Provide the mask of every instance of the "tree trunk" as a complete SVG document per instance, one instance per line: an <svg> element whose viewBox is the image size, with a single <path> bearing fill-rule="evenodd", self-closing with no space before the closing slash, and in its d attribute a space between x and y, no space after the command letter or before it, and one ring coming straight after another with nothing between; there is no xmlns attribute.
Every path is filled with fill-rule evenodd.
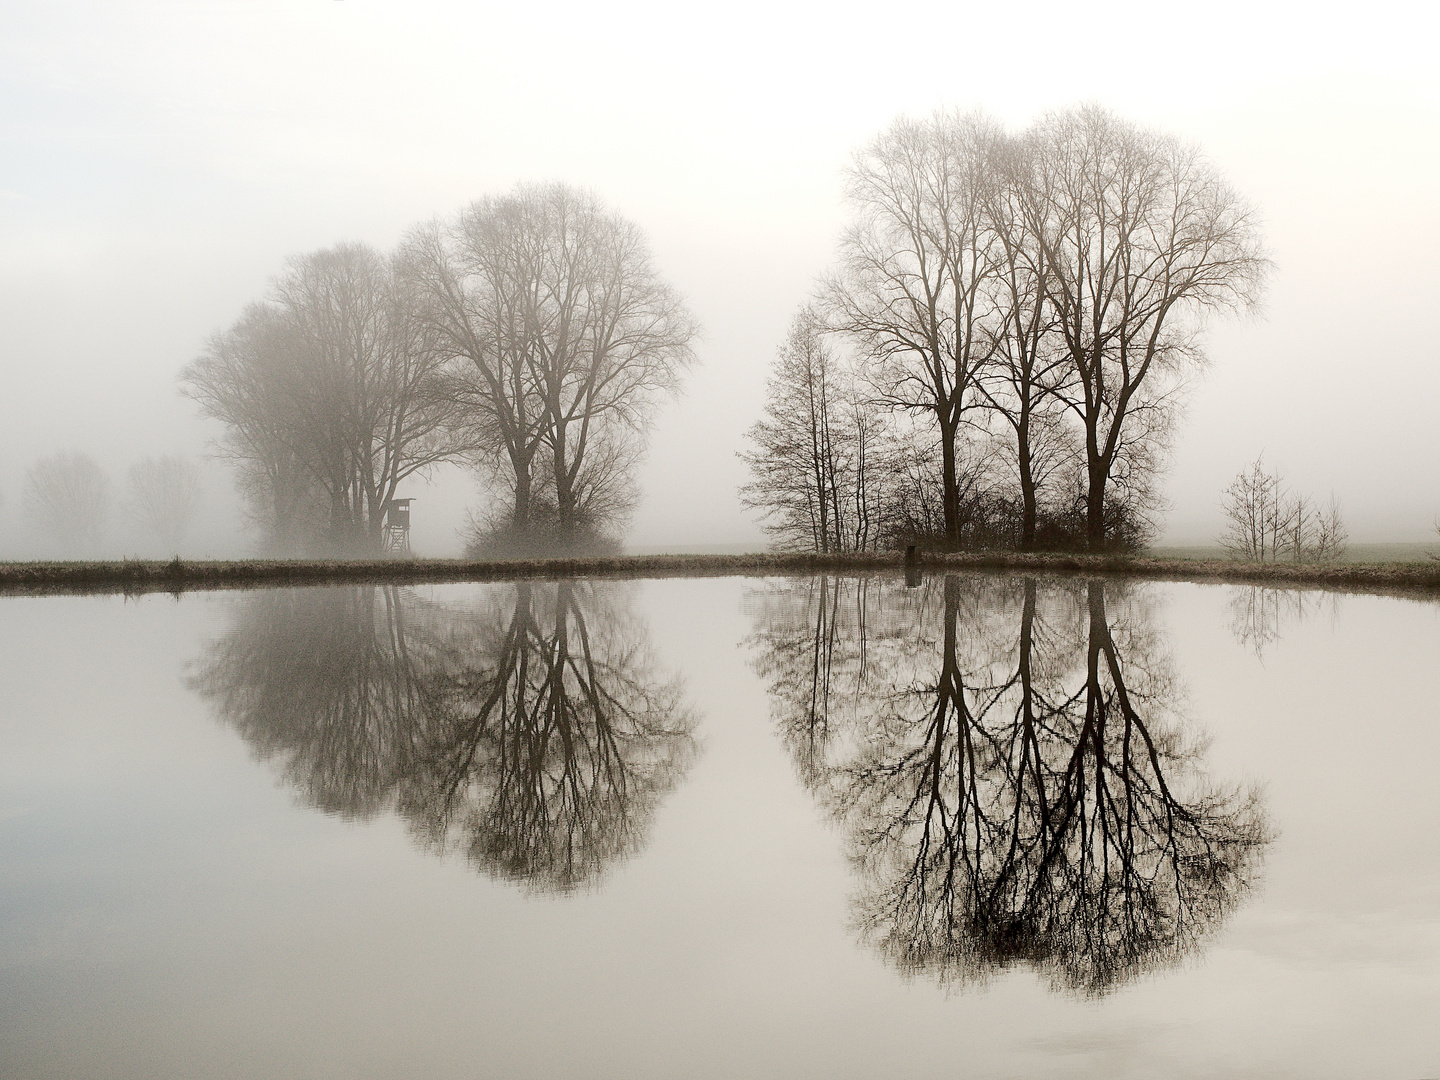
<svg viewBox="0 0 1440 1080"><path fill-rule="evenodd" d="M1021 551L1032 551L1035 546L1037 523L1037 511L1036 488L1032 471L1032 458L1029 435L1029 403L1022 403L1017 433L1018 467L1022 498L1022 512L1021 533L1019 546Z"/></svg>
<svg viewBox="0 0 1440 1080"><path fill-rule="evenodd" d="M1087 477L1086 507L1087 513L1086 529L1087 549L1092 552L1099 552L1105 548L1105 490L1114 452L1102 454L1099 446L1098 417L1088 408L1085 416L1086 438Z"/></svg>
<svg viewBox="0 0 1440 1080"><path fill-rule="evenodd" d="M554 475L556 490L557 524L560 535L567 542L577 539L578 525L576 518L576 499L570 470L567 466L565 433L563 427L555 432Z"/></svg>
<svg viewBox="0 0 1440 1080"><path fill-rule="evenodd" d="M1108 467L1103 463L1092 460L1089 470L1089 481L1087 493L1087 548L1093 552L1101 551L1106 547L1104 503L1106 482L1108 478Z"/></svg>
<svg viewBox="0 0 1440 1080"><path fill-rule="evenodd" d="M942 417L940 422L941 432L943 502L943 519L946 544L952 551L960 548L961 535L957 469L955 447L956 424L946 422Z"/></svg>
<svg viewBox="0 0 1440 1080"><path fill-rule="evenodd" d="M511 459L515 474L514 505L512 519L512 528L517 533L523 533L529 528L531 511L531 481L529 460Z"/></svg>

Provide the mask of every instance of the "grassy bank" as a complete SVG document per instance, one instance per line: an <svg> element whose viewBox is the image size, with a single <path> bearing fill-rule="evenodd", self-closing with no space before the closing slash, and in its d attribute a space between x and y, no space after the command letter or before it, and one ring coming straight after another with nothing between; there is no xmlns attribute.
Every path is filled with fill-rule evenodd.
<svg viewBox="0 0 1440 1080"><path fill-rule="evenodd" d="M1426 563L1431 553L1440 553L1440 545L1433 541L1402 543L1349 543L1338 562L1371 565L1389 563ZM1147 548L1143 553L1148 557L1177 560L1228 561L1230 557L1227 551L1219 545L1158 545Z"/></svg>
<svg viewBox="0 0 1440 1080"><path fill-rule="evenodd" d="M0 594L185 592L190 590L333 584L393 584L496 581L574 577L643 578L703 576L770 576L803 575L823 571L846 573L901 572L906 564L898 553L840 554L655 555L498 561L444 560L310 560L42 562L0 564ZM1161 580L1210 581L1289 588L1312 587L1369 592L1440 593L1440 562L1297 564L1257 564L1223 560L1170 559L1144 555L1069 555L998 553L923 554L919 569L926 574L947 571L995 571L1071 576L1119 576Z"/></svg>

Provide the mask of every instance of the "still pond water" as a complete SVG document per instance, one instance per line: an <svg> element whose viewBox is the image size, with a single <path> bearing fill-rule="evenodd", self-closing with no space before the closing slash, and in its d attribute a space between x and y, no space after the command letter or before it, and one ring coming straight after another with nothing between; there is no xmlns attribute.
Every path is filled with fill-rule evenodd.
<svg viewBox="0 0 1440 1080"><path fill-rule="evenodd" d="M217 1077L1432 1077L1440 1075L1440 605L1401 599L1210 586L952 576L908 588L896 578L727 579L285 590L143 598L2 598L0 604L0 1072L6 1078Z"/></svg>

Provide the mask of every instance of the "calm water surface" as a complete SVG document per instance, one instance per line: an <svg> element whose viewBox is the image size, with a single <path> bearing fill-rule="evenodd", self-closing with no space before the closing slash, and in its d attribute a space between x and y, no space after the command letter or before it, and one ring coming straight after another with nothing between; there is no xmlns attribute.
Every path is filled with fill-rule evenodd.
<svg viewBox="0 0 1440 1080"><path fill-rule="evenodd" d="M953 576L910 587L893 578L544 583L399 589L349 587L163 598L0 598L0 1077L1401 1077L1440 1076L1440 707L1440 605L1405 600L1207 586Z"/></svg>

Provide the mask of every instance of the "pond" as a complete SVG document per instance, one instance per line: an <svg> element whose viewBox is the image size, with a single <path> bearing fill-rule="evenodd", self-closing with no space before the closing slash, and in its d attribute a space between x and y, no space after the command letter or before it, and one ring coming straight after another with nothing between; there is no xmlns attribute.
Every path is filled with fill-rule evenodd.
<svg viewBox="0 0 1440 1080"><path fill-rule="evenodd" d="M887 576L324 588L169 596L0 598L0 1076L20 1078L199 1077L1423 1077L1440 1075L1440 819L1434 770L1440 758L1440 604L1410 599L1188 584L951 574L908 583Z"/></svg>

